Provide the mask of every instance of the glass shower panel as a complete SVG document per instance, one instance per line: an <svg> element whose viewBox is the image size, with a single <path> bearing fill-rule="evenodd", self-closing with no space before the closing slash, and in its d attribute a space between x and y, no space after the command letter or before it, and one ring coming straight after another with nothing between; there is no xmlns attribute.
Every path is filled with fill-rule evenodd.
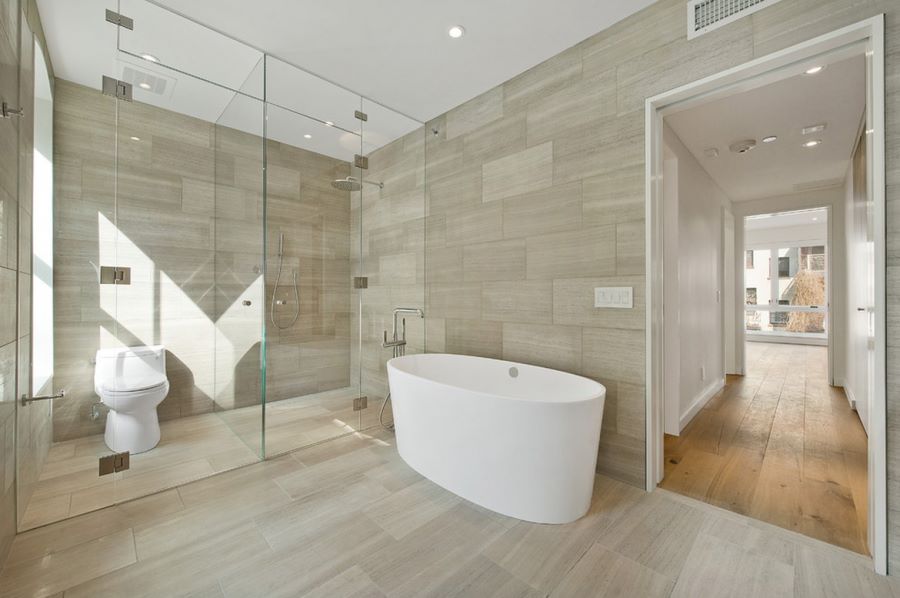
<svg viewBox="0 0 900 598"><path fill-rule="evenodd" d="M265 164L264 135L265 106L251 95L234 93L213 126L214 168L213 200L214 248L214 310L215 356L214 409L234 434L259 457L265 457L263 426L265 396L265 278L264 232L265 196L264 176ZM238 446L227 457L241 464L245 456Z"/></svg>
<svg viewBox="0 0 900 598"><path fill-rule="evenodd" d="M363 125L363 152L368 158L368 168L363 175L371 183L363 186L359 202L354 205L354 238L360 238L358 250L354 255L354 275L368 277L368 287L360 292L360 325L355 345L359 353L361 393L368 398L368 409L361 412L361 429L391 424L390 403L382 410L388 394L386 363L395 353L394 349L381 347L385 333L392 339L394 331L394 310L400 308L408 311L425 309L425 128L423 124L364 98L361 109L368 116ZM400 313L397 317L397 338L406 342L396 353L420 353L425 351L425 319L414 313Z"/></svg>
<svg viewBox="0 0 900 598"><path fill-rule="evenodd" d="M116 131L116 215L112 224L116 237L117 268L128 268L129 284L116 284L118 333L112 344L127 347L158 347L162 360L149 353L140 358L149 368L163 368L169 389L156 399L150 391L142 401L154 403L160 426L159 443L139 444L140 432L129 438L120 427L117 451L130 451L130 468L120 473L115 493L117 503L258 460L261 449L260 363L261 327L261 295L262 245L261 207L262 199L262 102L220 85L120 52L116 76L133 84L131 101L118 100ZM221 411L245 415L238 421L220 416ZM136 383L129 378L122 381L129 389ZM241 211L233 220L228 209Z"/></svg>
<svg viewBox="0 0 900 598"><path fill-rule="evenodd" d="M188 74L227 89L238 90L257 99L263 100L262 52L146 0L119 0L118 12L134 21L134 29L120 28L118 47L121 52L141 62L168 67L171 71ZM155 87L164 83L151 79L141 79L142 72L137 71L132 79L123 79L137 85L144 81ZM172 83L181 84L177 77Z"/></svg>
<svg viewBox="0 0 900 598"><path fill-rule="evenodd" d="M65 397L17 404L17 485L18 527L20 531L74 516L113 503L118 482L116 475L98 476L98 458L112 454L104 441L104 419L93 415L99 402L94 383L96 350L110 346L119 333L117 291L110 285L100 285L100 266L118 262L115 226L116 99L101 93L102 76L116 72L116 28L112 25L87 34L82 28L68 28L59 42L89 49L77 57L83 66L75 80L57 79L52 89L43 51L23 18L20 40L22 61L20 102L27 115L19 121L23 173L31 167L34 179L20 178L19 249L20 290L19 387L17 396L52 397L65 390ZM114 0L105 5L114 10Z"/></svg>
<svg viewBox="0 0 900 598"><path fill-rule="evenodd" d="M266 290L267 362L266 453L270 456L352 432L359 428L359 414L354 409L354 401L359 395L351 363L351 314L354 310L350 261L351 234L350 215L353 182L359 175L351 163L361 148L358 131L344 128L354 120L324 111L328 104L297 100L319 92L320 87L305 89L309 75L268 58L267 81L273 82L267 105L266 174L267 279ZM331 95L338 105L348 102L341 89ZM285 105L315 110L315 115L303 114Z"/></svg>

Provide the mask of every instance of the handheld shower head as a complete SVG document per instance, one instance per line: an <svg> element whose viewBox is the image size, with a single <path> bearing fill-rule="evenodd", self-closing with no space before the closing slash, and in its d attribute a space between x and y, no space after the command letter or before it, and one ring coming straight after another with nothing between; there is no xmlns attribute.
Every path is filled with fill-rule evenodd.
<svg viewBox="0 0 900 598"><path fill-rule="evenodd" d="M284 233L280 233L279 237L278 256L279 257L283 257L284 253Z"/></svg>

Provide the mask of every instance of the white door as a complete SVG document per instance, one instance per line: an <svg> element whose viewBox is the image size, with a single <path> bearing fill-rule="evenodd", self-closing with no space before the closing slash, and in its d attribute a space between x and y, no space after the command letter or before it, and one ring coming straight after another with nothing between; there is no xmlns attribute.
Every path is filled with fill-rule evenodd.
<svg viewBox="0 0 900 598"><path fill-rule="evenodd" d="M849 303L848 334L848 364L845 388L850 398L855 401L857 412L867 433L869 429L870 390L873 386L874 368L874 233L872 221L873 211L868 201L866 178L866 144L861 142L854 153L852 171L852 200L849 204L848 221L848 299Z"/></svg>

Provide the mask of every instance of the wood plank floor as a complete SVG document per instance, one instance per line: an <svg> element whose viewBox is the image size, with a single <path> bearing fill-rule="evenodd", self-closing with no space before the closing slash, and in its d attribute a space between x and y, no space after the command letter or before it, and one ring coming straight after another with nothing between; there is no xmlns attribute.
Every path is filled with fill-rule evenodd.
<svg viewBox="0 0 900 598"><path fill-rule="evenodd" d="M149 451L131 456L130 470L100 477L98 473L98 458L109 453L102 434L56 443L51 448L25 512L20 529L29 529L167 489L258 461L261 439L261 412L259 406L250 406L224 412L208 413L161 422L161 439L158 446ZM351 389L340 389L266 404L266 443L268 455L277 455L352 432L358 428L358 415L352 411L352 398L359 395Z"/></svg>
<svg viewBox="0 0 900 598"><path fill-rule="evenodd" d="M347 597L412 596L459 597L663 597L898 596L894 580L875 575L869 558L663 490L649 492L597 475L591 511L582 520L564 526L532 524L497 515L461 499L417 475L398 457L390 433L355 434L156 494L17 535L0 576L0 595L10 598L30 596L103 597Z"/></svg>
<svg viewBox="0 0 900 598"><path fill-rule="evenodd" d="M665 436L665 475L660 487L867 555L866 535L867 517L867 437L856 413L851 408L842 390L827 384L827 351L825 347L764 343L747 343L747 376L729 376L725 386L678 436Z"/></svg>

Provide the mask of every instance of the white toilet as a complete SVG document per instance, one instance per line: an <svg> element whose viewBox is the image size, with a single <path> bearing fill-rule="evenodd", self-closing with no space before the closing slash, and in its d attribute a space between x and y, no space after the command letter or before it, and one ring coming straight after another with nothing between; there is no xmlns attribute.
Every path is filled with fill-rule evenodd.
<svg viewBox="0 0 900 598"><path fill-rule="evenodd" d="M95 392L109 409L105 430L105 443L113 452L141 453L154 448L160 440L160 431L156 409L166 396L169 390L165 364L165 350L162 345L106 349L98 350L96 355L95 378Z"/></svg>

